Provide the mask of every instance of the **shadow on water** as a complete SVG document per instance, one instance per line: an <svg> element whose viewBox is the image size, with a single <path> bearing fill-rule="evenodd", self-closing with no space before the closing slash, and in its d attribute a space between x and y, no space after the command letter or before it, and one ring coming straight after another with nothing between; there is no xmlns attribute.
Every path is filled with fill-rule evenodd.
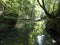
<svg viewBox="0 0 60 45"><path fill-rule="evenodd" d="M15 43L13 42L17 42L20 41L16 38L19 38L19 31L18 33L17 29L7 29L6 31L0 32L0 45L3 45L1 44L6 45L12 45ZM12 43L13 43L13 44L9 44Z"/></svg>
<svg viewBox="0 0 60 45"><path fill-rule="evenodd" d="M0 32L0 45L18 45L22 44L23 45L28 45L28 41L27 43L28 39L28 34L24 33L25 32L21 30L23 29L17 28L18 29L13 28L9 28L11 29L8 29L4 31Z"/></svg>

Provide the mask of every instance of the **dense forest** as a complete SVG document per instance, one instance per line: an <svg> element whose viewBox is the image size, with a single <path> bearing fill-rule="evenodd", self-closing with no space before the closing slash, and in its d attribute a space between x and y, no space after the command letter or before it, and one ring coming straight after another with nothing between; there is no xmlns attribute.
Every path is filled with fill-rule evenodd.
<svg viewBox="0 0 60 45"><path fill-rule="evenodd" d="M60 0L0 0L0 45L60 45Z"/></svg>

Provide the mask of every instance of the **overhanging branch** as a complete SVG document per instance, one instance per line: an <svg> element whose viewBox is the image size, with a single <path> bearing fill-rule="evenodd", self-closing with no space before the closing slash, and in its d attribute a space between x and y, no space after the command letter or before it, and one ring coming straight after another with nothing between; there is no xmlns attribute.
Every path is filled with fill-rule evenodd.
<svg viewBox="0 0 60 45"><path fill-rule="evenodd" d="M34 21L32 22L42 21L42 19L32 20L34 19L19 19L22 21Z"/></svg>
<svg viewBox="0 0 60 45"><path fill-rule="evenodd" d="M44 7L40 4L39 0L37 0L37 1L41 8L42 8Z"/></svg>
<svg viewBox="0 0 60 45"><path fill-rule="evenodd" d="M44 0L42 0L43 7L46 9L45 7Z"/></svg>
<svg viewBox="0 0 60 45"><path fill-rule="evenodd" d="M49 10L48 12L45 6L44 1L45 0L42 0L42 6L41 3L38 1L40 0L37 0L37 1L39 5L44 11L46 15L49 19L57 19L56 16L55 16L50 13L49 14Z"/></svg>

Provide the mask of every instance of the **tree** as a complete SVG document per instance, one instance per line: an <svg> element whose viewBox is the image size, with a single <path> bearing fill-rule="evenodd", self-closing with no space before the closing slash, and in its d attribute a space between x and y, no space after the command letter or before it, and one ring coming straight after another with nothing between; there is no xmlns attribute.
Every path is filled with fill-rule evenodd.
<svg viewBox="0 0 60 45"><path fill-rule="evenodd" d="M31 34L31 32L33 32L35 24L37 23L33 22L28 21L34 19L35 19L35 13L34 10L35 12L34 7L33 3L32 5L30 1L26 0L21 0L23 1L19 0L4 0L6 1L2 0L1 1L3 2L1 4L4 8L3 12L0 17L0 30L1 28L0 35L1 33L0 37L1 36L0 40L1 42L0 41L1 45L3 44L10 45L30 45L30 44L34 45L30 42L35 42L33 40L35 39L29 36L32 35L33 37L33 34L37 35L34 33ZM26 1L26 2L25 3L25 1ZM33 1L32 0L32 2L33 2ZM28 19L28 20L27 21L27 19ZM3 35L2 36L2 34L3 34ZM6 35L7 34L9 35ZM4 43L1 43L2 42Z"/></svg>
<svg viewBox="0 0 60 45"><path fill-rule="evenodd" d="M31 1L31 0L0 0L1 3L0 3L0 5L3 12L1 13L1 16L0 16L0 29L5 29L0 33L1 34L0 36L2 37L0 39L1 41L0 43L2 42L5 43L6 45L34 45L34 42L35 42L36 38L37 35L42 34L43 31L43 26L39 25L38 23L40 23L40 22L38 22L38 21L41 21L43 19L43 20L47 20L46 27L48 27L46 29L49 30L49 27L54 28L56 29L55 27L56 27L56 25L57 25L57 30L58 30L57 33L58 33L59 29L58 27L59 27L59 25L57 25L58 22L59 22L59 19L60 19L59 17L59 12L60 10L59 10L60 9L59 6L57 8L54 8L55 7L56 0L55 3L53 4L53 9L50 9L51 7L48 7L51 6L52 4L50 5L50 3L49 3L49 6L47 4L46 2L51 2L51 0L48 1L48 0L42 0L42 4L40 4L39 0L36 1L39 3L40 6L44 10L45 13L44 15L46 14L46 16L41 18L41 19L38 19L36 20L35 17L37 16L35 15L37 13L35 12L35 0L33 0ZM1 21L2 19L3 21ZM38 23L36 23L37 21ZM8 34L7 36L6 34ZM2 7L4 7L2 8ZM55 10L55 9L57 9ZM53 10L51 11L51 10ZM53 22L53 21L55 21ZM9 28L7 29L7 28ZM4 31L4 30L6 30ZM50 31L49 32L50 33ZM3 37L5 37L3 38ZM13 39L13 38L15 38ZM46 5L45 5L46 4ZM57 5L57 4L56 4ZM58 20L58 21L57 20ZM59 23L60 24L60 23ZM52 24L53 24L53 25ZM55 25L56 24L56 25ZM52 26L51 25L52 25ZM41 27L40 26L41 26ZM54 31L53 31L54 32ZM48 40L48 39L47 40Z"/></svg>
<svg viewBox="0 0 60 45"><path fill-rule="evenodd" d="M59 39L60 41L60 35L59 37L60 34L58 30L60 30L59 28L60 26L59 27L60 20L59 22L60 19L60 15L59 17L60 13L59 14L60 10L60 6L59 8L60 1L58 0L59 2L58 1L58 6L57 10L54 11L53 9L52 13L49 13L49 11L47 11L47 8L45 6L44 0L42 0L42 6L39 1L40 0L37 0L37 1L42 9L43 9L48 19L52 19L51 20L47 20L46 26L46 30L49 35L50 33L50 35L56 42L60 42ZM53 6L54 6L54 5L53 4ZM54 21L54 22L53 23L53 21ZM53 24L53 25L52 26L52 24Z"/></svg>

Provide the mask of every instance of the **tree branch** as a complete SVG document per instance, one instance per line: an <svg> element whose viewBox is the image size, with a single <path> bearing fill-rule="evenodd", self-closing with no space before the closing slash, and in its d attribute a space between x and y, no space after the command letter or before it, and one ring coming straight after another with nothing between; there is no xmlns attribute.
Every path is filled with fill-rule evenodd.
<svg viewBox="0 0 60 45"><path fill-rule="evenodd" d="M42 0L43 7L46 9L45 7L44 0Z"/></svg>
<svg viewBox="0 0 60 45"><path fill-rule="evenodd" d="M37 1L41 8L42 8L44 7L40 4L39 0L37 0Z"/></svg>
<svg viewBox="0 0 60 45"><path fill-rule="evenodd" d="M35 20L29 19L21 19L19 20L26 21L32 21L35 22L43 20L41 19Z"/></svg>
<svg viewBox="0 0 60 45"><path fill-rule="evenodd" d="M37 0L37 1L40 6L44 11L47 17L51 19L55 19L55 15L54 17L53 15L49 13L50 12L46 10L48 9L45 8L44 0L42 0L42 3L43 5L40 4L39 0Z"/></svg>

